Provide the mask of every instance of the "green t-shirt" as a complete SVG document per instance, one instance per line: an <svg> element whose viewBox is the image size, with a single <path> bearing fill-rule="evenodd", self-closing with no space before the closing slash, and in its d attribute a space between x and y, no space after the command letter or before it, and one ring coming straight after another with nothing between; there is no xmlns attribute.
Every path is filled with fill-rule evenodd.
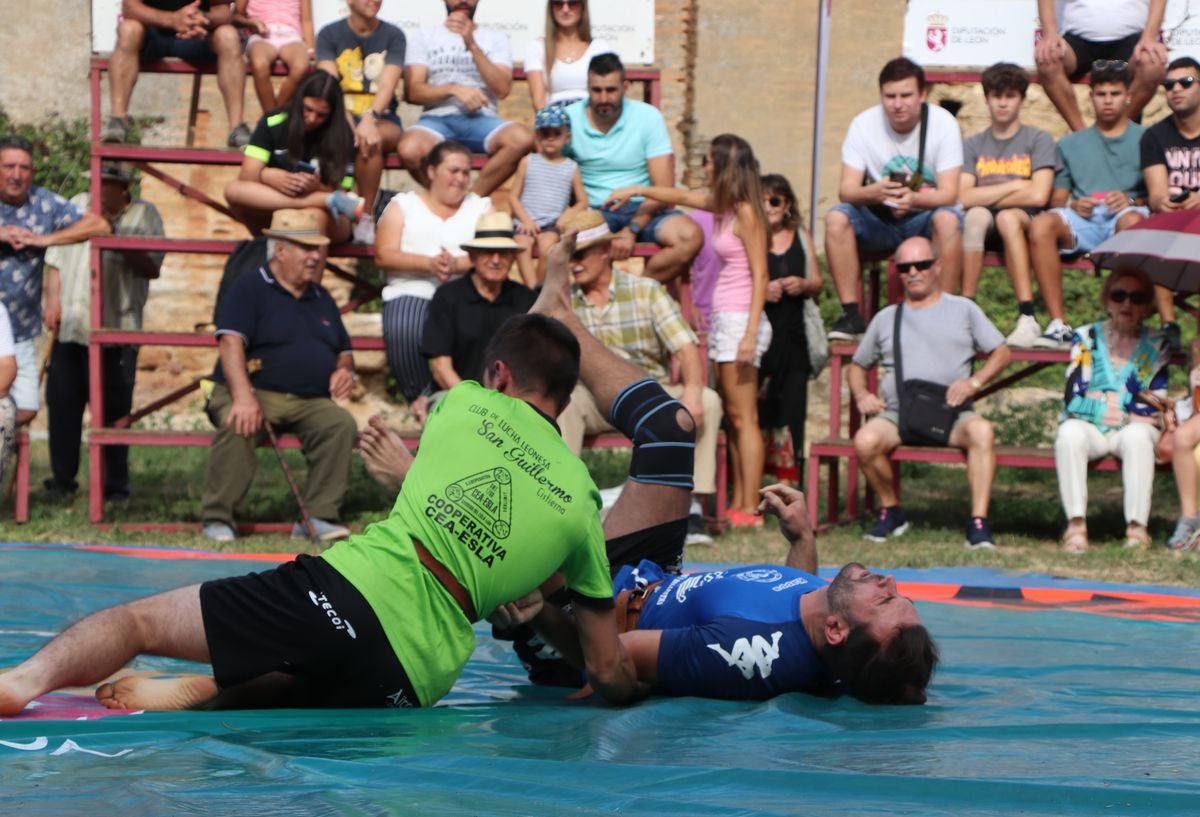
<svg viewBox="0 0 1200 817"><path fill-rule="evenodd" d="M562 569L568 587L578 595L611 605L612 587L599 513L600 496L583 463L567 448L553 424L526 403L467 380L447 393L430 417L421 438L420 449L389 517L326 551L323 557L362 593L378 617L422 704L430 706L449 691L475 646L474 631L454 599L418 561L409 536L416 537L464 584L480 617L534 589L555 571Z"/></svg>

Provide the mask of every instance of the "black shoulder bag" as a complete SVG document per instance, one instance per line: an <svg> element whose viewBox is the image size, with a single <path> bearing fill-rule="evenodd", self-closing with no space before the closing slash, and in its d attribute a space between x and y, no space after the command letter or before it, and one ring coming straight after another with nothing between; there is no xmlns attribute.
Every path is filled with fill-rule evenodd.
<svg viewBox="0 0 1200 817"><path fill-rule="evenodd" d="M895 380L898 397L899 412L899 431L902 443L919 445L946 445L953 427L961 411L968 408L969 403L953 408L946 403L947 385L924 380L904 380L900 337L902 320L903 300L897 304L893 329L893 352L895 364Z"/></svg>

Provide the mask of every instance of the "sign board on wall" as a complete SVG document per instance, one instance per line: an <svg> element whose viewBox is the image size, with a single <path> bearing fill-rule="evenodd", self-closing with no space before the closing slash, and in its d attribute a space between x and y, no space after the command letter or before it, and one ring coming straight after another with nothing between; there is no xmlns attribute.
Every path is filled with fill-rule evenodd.
<svg viewBox="0 0 1200 817"><path fill-rule="evenodd" d="M984 67L1000 61L1012 62L1034 68L1034 47L1041 33L1036 0L908 0L903 37L903 54L923 66ZM1168 0L1162 31L1162 39L1167 45L1171 57L1200 55L1200 2L1185 0Z"/></svg>
<svg viewBox="0 0 1200 817"><path fill-rule="evenodd" d="M594 0L589 5L593 37L602 38L612 43L625 62L631 64L652 64L654 60L655 0ZM503 31L509 36L513 58L518 64L523 62L529 42L545 32L546 0L481 0L475 16L476 23ZM379 17L396 25L407 32L423 27L441 24L447 15L443 0L384 0ZM121 0L92 0L92 50L101 53L111 52L115 44L115 30L121 7ZM315 30L348 14L344 0L312 0Z"/></svg>

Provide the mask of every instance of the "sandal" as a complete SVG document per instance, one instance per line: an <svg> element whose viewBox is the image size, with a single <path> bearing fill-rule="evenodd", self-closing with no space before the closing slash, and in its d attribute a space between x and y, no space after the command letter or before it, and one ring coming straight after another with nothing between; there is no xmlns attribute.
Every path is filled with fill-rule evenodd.
<svg viewBox="0 0 1200 817"><path fill-rule="evenodd" d="M1124 548L1132 550L1137 549L1142 549L1151 545L1151 538L1148 532L1144 526L1131 524L1127 527Z"/></svg>
<svg viewBox="0 0 1200 817"><path fill-rule="evenodd" d="M763 528L763 517L756 514L748 513L735 508L732 508L727 511L727 518L730 526L734 528Z"/></svg>
<svg viewBox="0 0 1200 817"><path fill-rule="evenodd" d="M1062 548L1065 552L1075 554L1081 554L1089 551L1089 544L1086 529L1078 529L1073 531L1069 530L1065 533L1062 542Z"/></svg>

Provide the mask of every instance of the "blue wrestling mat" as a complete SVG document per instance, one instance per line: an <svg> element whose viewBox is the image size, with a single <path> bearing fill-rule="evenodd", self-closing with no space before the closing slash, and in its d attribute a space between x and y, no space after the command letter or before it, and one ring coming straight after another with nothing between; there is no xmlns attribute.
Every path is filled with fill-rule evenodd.
<svg viewBox="0 0 1200 817"><path fill-rule="evenodd" d="M847 699L828 701L794 694L763 703L656 698L626 709L564 700L563 691L529 687L511 652L478 627L480 647L453 693L437 708L411 711L284 711L109 714L85 695L53 693L18 718L0 721L0 814L232 815L681 815L1155 815L1200 815L1200 591L1096 584L972 569L900 571L901 590L914 598L942 648L943 662L925 707L872 707ZM271 563L178 551L0 546L0 668L16 664L73 619L104 606L190 582L268 568ZM167 672L196 670L185 662L148 659L135 668Z"/></svg>

